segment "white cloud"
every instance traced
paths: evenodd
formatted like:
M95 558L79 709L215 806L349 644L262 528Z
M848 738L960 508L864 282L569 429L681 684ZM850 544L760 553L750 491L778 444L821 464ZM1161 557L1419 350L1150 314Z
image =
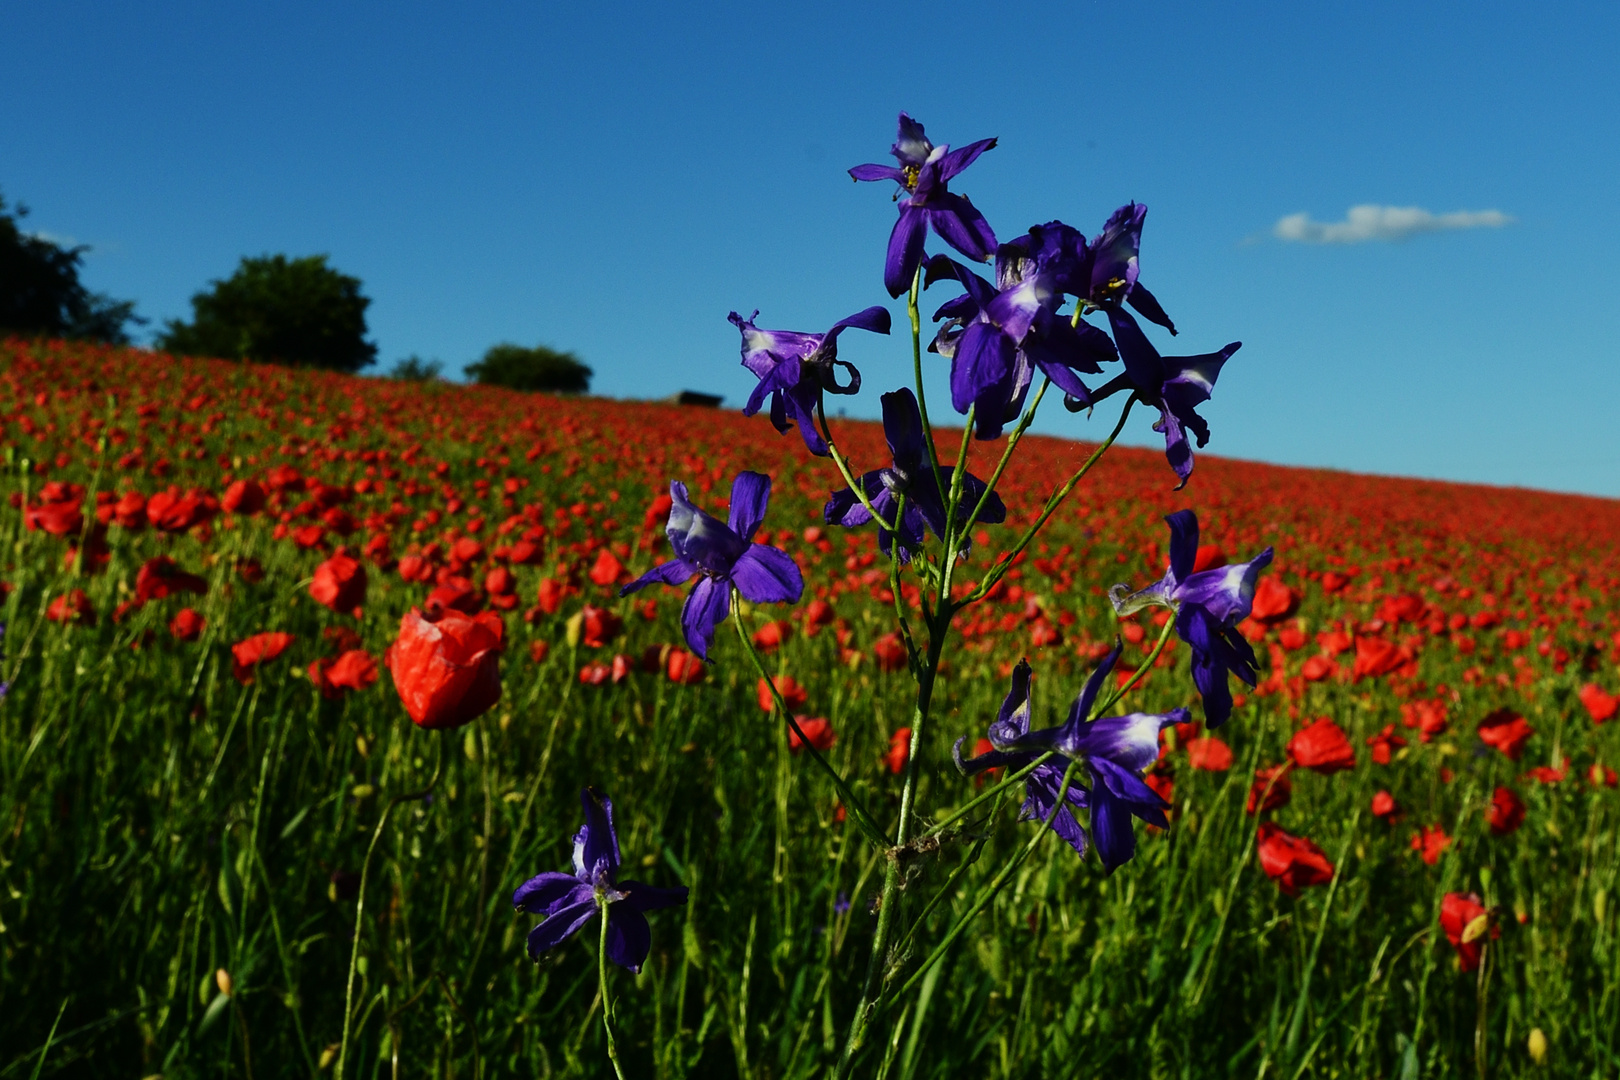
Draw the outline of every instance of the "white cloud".
M1365 204L1350 208L1344 221L1319 223L1303 212L1282 217L1273 227L1273 236L1286 241L1323 244L1349 244L1373 241L1400 241L1420 233L1481 228L1498 228L1514 223L1514 218L1497 210L1463 211L1435 214L1420 207L1400 207Z

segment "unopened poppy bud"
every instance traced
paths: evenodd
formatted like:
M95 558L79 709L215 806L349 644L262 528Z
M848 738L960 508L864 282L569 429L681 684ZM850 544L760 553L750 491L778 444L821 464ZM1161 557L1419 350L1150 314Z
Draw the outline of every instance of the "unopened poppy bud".
M1527 1050L1534 1064L1541 1065L1545 1062L1548 1050L1548 1041L1543 1031L1539 1028L1534 1028L1530 1031L1527 1041Z
M363 759L369 757L371 746L370 741L364 736L359 736L356 740L356 745L357 751Z
M233 982L232 978L226 969L221 968L216 970L214 978L217 986L220 992L228 997L232 994Z
M584 615L583 611L570 617L565 624L565 640L570 649L578 648L581 638Z
M1490 919L1489 912L1483 912L1471 920L1465 927L1461 936L1461 943L1469 944L1484 936L1488 930Z
M324 1048L318 1058L318 1071L325 1071L336 1059L340 1049L339 1044L333 1043Z
M470 762L476 763L478 759L478 743L475 731L470 728L466 732L464 739L463 746L464 754Z

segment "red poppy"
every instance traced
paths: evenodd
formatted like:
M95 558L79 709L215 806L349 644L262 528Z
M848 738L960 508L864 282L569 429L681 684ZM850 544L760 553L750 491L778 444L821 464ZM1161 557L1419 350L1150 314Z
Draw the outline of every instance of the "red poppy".
M1354 750L1343 730L1329 718L1323 717L1294 734L1287 747L1287 752L1298 766L1323 774L1328 774L1353 768L1355 764Z
M1361 634L1355 638L1355 660L1352 674L1353 680L1358 681L1364 678L1388 675L1405 665L1408 659L1397 646L1384 638Z
M174 560L167 556L157 556L146 561L137 572L134 602L138 605L165 598L180 592L189 592L200 595L207 593L208 583L204 578L180 570Z
M1404 727L1419 729L1421 741L1428 742L1446 730L1448 719L1448 711L1446 703L1439 699L1433 699L1403 703L1401 707Z
M120 527L133 531L139 531L147 525L146 509L147 501L144 495L137 491L128 491L112 505L111 520L116 522Z
M579 682L584 685L595 686L602 686L608 682L613 673L609 665L599 662L589 662L581 667L578 676Z
M410 582L425 582L431 579L433 573L431 563L420 555L407 555L399 560L397 569L401 579Z
M604 647L616 638L622 630L623 621L610 610L585 605L580 614L580 631L582 643L587 647L596 648Z
M1567 765L1555 769L1549 766L1537 766L1527 771L1525 775L1529 778L1548 785L1560 783L1566 778L1568 770Z
M684 650L671 649L667 657L665 666L666 676L670 681L680 685L690 685L702 682L706 674L705 665L698 657Z
M813 718L796 716L795 720L811 746L819 751L826 751L836 743L836 735L826 718ZM796 754L802 752L804 744L790 725L788 732L790 750Z
M148 520L154 527L167 532L183 532L212 518L219 510L219 502L209 493L196 489L181 493L178 488L172 487L165 491L155 494L147 501L146 512Z
M628 578L628 574L620 560L608 549L604 548L600 552L588 575L595 584L602 586L608 586Z
M1387 790L1379 790L1373 797L1371 804L1371 812L1373 816L1381 820L1392 822L1400 812L1397 802Z
M367 574L361 563L341 551L316 566L309 593L319 603L337 612L358 617L365 598L367 586Z
M169 623L170 632L176 640L183 642L197 641L205 626L207 620L190 607L181 609Z
M1204 736L1190 740L1187 744L1188 762L1193 769L1206 771L1221 772L1227 771L1233 763L1233 754L1228 745L1220 739L1212 736Z
M1445 833L1440 824L1429 826L1422 826L1419 833L1413 835L1410 846L1412 850L1420 852L1425 864L1432 866L1437 864L1442 854L1451 844L1452 838Z
M776 620L765 624L752 635L753 644L758 649L767 653L775 650L791 637L793 630L792 624L784 620Z
M1392 749L1407 746L1407 740L1395 734L1395 728L1394 724L1387 724L1381 732L1376 735L1368 737L1366 742L1372 749L1372 760L1378 765L1388 765L1392 757Z
M441 584L430 592L423 605L424 615L430 620L437 620L444 612L453 611L469 616L477 613L482 605L470 582L459 576L450 575L445 577Z
M808 699L808 691L791 676L781 676L774 679L777 691L789 711L795 711L805 705ZM762 711L769 713L774 709L774 702L770 689L770 684L763 677L757 681L757 700Z
M1060 645L1064 639L1062 632L1043 616L1037 618L1030 626L1030 642L1032 647L1037 648Z
M1166 803L1173 803L1173 794L1174 788L1173 777L1167 774L1156 772L1150 772L1142 778L1145 784ZM988 749L994 748L989 745L988 740L982 740ZM984 751L976 751L977 754Z
M295 635L283 632L266 632L249 637L231 647L234 660L233 675L244 685L252 681L254 668L281 655L295 641Z
M901 727L892 734L889 750L884 755L885 764L890 772L897 775L903 771L909 758L909 748L912 730L908 727Z
M1441 928L1457 952L1462 972L1471 972L1478 967L1483 948L1480 934L1467 942L1463 940L1470 926L1483 917L1488 919L1488 913L1477 894L1464 894L1452 892L1443 896L1440 917ZM1488 932L1491 939L1500 938L1500 928L1492 924Z
M244 479L236 481L227 487L220 500L221 507L227 512L245 515L255 514L264 508L266 500L265 489L256 480Z
M907 651L897 633L891 632L880 637L873 645L872 652L882 672L895 672L905 669L908 663Z
M1300 888L1327 884L1333 879L1334 867L1320 848L1308 839L1291 835L1270 821L1260 823L1257 836L1257 849L1261 867L1268 877L1275 879L1285 894L1295 896Z
M451 546L450 557L454 560L466 564L475 563L484 553L484 547L479 541L471 537L463 537L456 540Z
M1496 835L1507 835L1516 831L1523 823L1526 813L1525 805L1513 790L1505 786L1497 786L1486 815L1492 832Z
M1325 680L1333 674L1335 666L1330 658L1324 655L1316 655L1307 659L1302 667L1301 674L1306 682L1315 682Z
M497 566L486 574L484 580L484 591L493 597L506 596L514 591L516 581L515 577L509 569L503 566Z
M69 502L54 502L28 508L24 515L26 526L29 530L41 530L51 535L61 537L78 535L83 530L84 520L79 499Z
M610 669L612 682L617 685L626 680L634 669L631 659L623 654L616 654L611 661Z
M1256 769L1246 802L1246 813L1251 814L1275 810L1287 805L1291 801L1292 785L1287 763L1267 768Z
M836 618L836 614L831 604L821 599L814 599L808 604L805 616L806 634L812 636L820 627L832 624Z
M1278 635L1278 641L1282 648L1289 651L1296 651L1306 645L1307 639L1303 631L1297 626L1290 625L1283 628Z
M1272 575L1261 579L1255 591L1251 606L1250 617L1261 623L1272 625L1287 619L1297 611L1300 601L1299 594ZM1285 647L1295 648L1299 645L1290 646L1285 643Z
M446 609L434 623L429 621L414 607L402 619L399 634L385 656L398 693L412 721L423 728L454 728L468 723L492 707L501 697L498 655L502 647L502 634L492 626L490 618L472 618L454 609Z
M1600 763L1593 763L1588 772L1588 780L1594 787L1603 786L1613 788L1620 784L1620 775L1614 769L1606 767Z
M362 649L353 649L343 653L335 659L319 659L310 665L308 672L310 679L326 698L339 698L346 691L364 690L378 680L377 662Z
M1594 724L1601 724L1615 717L1620 710L1620 698L1606 692L1595 684L1586 683L1579 692L1579 698L1591 717Z
M1530 737L1534 736L1534 730L1522 716L1504 707L1487 715L1480 723L1478 729L1479 737L1485 744L1496 748L1512 760L1517 761Z
M537 594L537 604L548 615L556 613L564 598L566 591L566 585L548 576L539 583Z
M85 625L94 625L96 618L93 605L82 589L74 589L53 599L47 609L46 618L55 622L78 622Z

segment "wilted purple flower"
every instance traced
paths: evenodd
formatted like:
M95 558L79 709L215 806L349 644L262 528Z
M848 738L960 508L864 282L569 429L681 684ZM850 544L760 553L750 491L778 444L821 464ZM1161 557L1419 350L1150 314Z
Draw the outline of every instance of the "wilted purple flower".
M1084 296L1090 304L1100 308L1127 302L1146 318L1176 334L1175 326L1153 295L1138 281L1140 237L1147 210L1146 206L1132 202L1115 211L1089 246L1088 275Z
M1175 612L1177 635L1192 647L1192 675L1203 700L1207 726L1214 729L1229 719L1233 703L1227 679L1229 671L1250 687L1256 685L1258 661L1250 644L1235 627L1249 615L1259 572L1271 563L1274 551L1269 546L1250 561L1192 573L1199 542L1199 526L1195 512L1183 509L1164 518L1171 530L1169 565L1163 579L1133 594L1124 585L1115 585L1109 595L1120 618L1153 604L1170 608Z
M621 597L656 582L678 586L698 574L702 578L689 595L681 614L685 638L693 653L705 660L716 626L727 616L732 588L753 603L796 602L803 593L803 578L792 558L779 548L751 542L767 511L771 485L769 477L750 471L739 472L732 487L728 526L691 504L685 484L675 480L671 485L672 504L666 532L676 558L659 565L620 590Z
M960 740L956 750L959 766L969 772L1005 763L1016 769L1050 750L1056 755L1030 775L1041 778L1036 806L1041 821L1049 813L1069 761L1078 759L1089 776L1090 788L1079 805L1089 805L1091 838L1106 869L1111 871L1134 857L1135 841L1130 819L1134 816L1162 828L1169 825L1162 812L1169 806L1141 779L1141 773L1157 759L1159 731L1170 724L1188 722L1188 710L1178 708L1166 714L1135 713L1123 716L1088 719L1102 685L1121 653L1117 643L1088 679L1063 725L1034 732L1028 731L1028 665L1020 663L1008 701L1022 696L1022 708L1009 720L998 719L988 732L993 751L967 762L960 759ZM1077 824L1072 827L1080 843L1061 833L1083 854L1084 836ZM1060 813L1053 829L1063 820L1066 813ZM1035 799L1035 786L1025 786Z
M1200 448L1207 444L1210 429L1195 408L1208 399L1224 364L1241 346L1241 342L1231 342L1219 352L1185 357L1161 357L1131 315L1116 305L1109 305L1107 312L1126 370L1089 397L1067 396L1064 404L1073 411L1090 406L1122 390L1133 390L1139 399L1159 410L1160 418L1153 428L1165 436L1167 460L1180 480L1176 490L1184 487L1193 469L1193 452L1186 433L1191 430Z
M752 320L758 313L745 320L733 311L728 318L742 334L742 364L760 379L743 410L745 417L757 414L768 394L771 399L770 420L779 432L787 432L790 422L796 422L809 450L820 457L830 452L815 425L815 412L823 393L854 394L861 388L860 373L850 364L837 358L837 338L843 329L850 327L888 334L892 323L888 310L874 305L839 322L824 334L759 330ZM840 366L848 370L850 382L839 386L834 368Z
M1083 268L1085 241L1075 230L1054 220L997 249L995 286L950 258L938 255L928 262L925 283L952 277L964 286L964 294L942 305L933 318L946 320L929 349L951 358L952 403L959 413L974 407L976 435L981 439L995 439L1020 410L1035 369L1043 371L1067 396L1087 401L1092 393L1075 372L1101 373L1100 363L1119 359L1114 345L1101 330L1057 313Z
M544 872L524 883L513 894L514 908L545 917L528 935L527 944L531 958L566 941L606 908L608 959L637 974L650 951L650 931L644 913L687 902L688 888L656 888L633 880L617 881L621 862L610 799L589 787L580 792L586 820L573 839L573 873Z
M980 154L996 145L995 138L980 140L953 152L948 145L934 146L927 138L923 126L902 112L899 117L899 135L890 152L900 162L898 167L875 164L859 165L848 171L856 181L894 180L908 196L900 201L899 217L890 236L883 282L893 298L908 290L922 261L926 230L931 226L936 234L971 260L984 261L996 247L996 238L988 223L967 197L948 191L948 182L968 167Z
M893 460L893 466L865 473L857 481L875 510L899 529L899 560L907 562L922 543L925 526L943 539L946 527L946 504L939 485L942 481L948 490L952 482L953 467L941 466L937 477L927 450L918 403L909 387L881 396L885 433ZM870 521L872 517L853 489L847 488L833 494L823 510L826 522L855 528ZM968 519L987 486L970 474L963 477L962 500L958 507L957 526L963 537L961 551L970 550L971 540L967 537ZM978 521L993 524L1005 521L1006 509L1000 497L992 492ZM891 533L880 526L879 545L886 557L891 551ZM897 523L893 517L901 494L905 497L904 511Z

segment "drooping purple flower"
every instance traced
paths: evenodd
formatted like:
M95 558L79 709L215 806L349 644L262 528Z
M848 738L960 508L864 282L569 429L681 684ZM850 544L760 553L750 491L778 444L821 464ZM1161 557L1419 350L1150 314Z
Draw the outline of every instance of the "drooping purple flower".
M1012 749L1029 730L1030 711L1029 688L1032 669L1022 659L1013 672L1010 690L988 732L993 749L970 759L964 759L960 750L965 739L959 739L953 747L953 757L959 770L967 776L991 768L1003 768L1016 772L1027 766L1043 752ZM1052 816L1070 759L1058 754L1033 770L1025 779L1025 800L1021 807L1019 819L1044 822ZM1082 857L1088 848L1086 833L1072 812L1074 808L1085 809L1088 805L1087 793L1082 784L1071 781L1063 806L1052 820L1051 828Z
M892 467L867 472L857 480L875 511L898 528L900 561L907 562L922 543L925 527L943 539L946 529L946 502L939 485L941 481L949 488L953 474L952 466L941 466L937 476L927 450L918 403L909 387L881 396L885 433L893 460ZM858 528L873 518L853 489L847 488L833 494L824 509L824 519L829 523ZM970 550L969 518L987 488L983 481L969 474L964 477L956 524L962 536L962 552ZM978 522L996 524L1005 521L1006 510L1001 498L992 491ZM891 532L880 527L879 544L886 557L891 552ZM906 502L898 522L893 518L902 494Z
M898 167L875 164L858 165L848 171L856 181L893 180L907 196L899 201L899 217L890 236L883 282L893 298L908 290L922 261L925 237L929 227L952 247L970 259L984 262L996 246L996 238L988 223L967 197L948 191L948 182L968 167L981 153L996 146L996 138L983 139L953 152L948 145L935 146L927 139L923 126L902 112L899 117L899 135L890 152L899 162Z
M743 410L744 416L755 416L769 395L771 423L783 434L796 422L809 450L820 457L830 453L815 425L815 412L823 393L854 395L861 387L860 373L850 364L837 358L837 338L844 329L852 327L887 334L891 331L890 312L880 306L872 306L837 323L824 334L760 330L752 321L758 314L757 309L748 320L731 311L729 319L742 334L742 364L760 379ZM835 367L846 368L850 382L839 385Z
M1092 393L1076 372L1101 373L1100 363L1119 359L1114 346L1105 333L1087 323L1058 314L1068 291L1075 289L1084 265L1085 241L1074 229L1054 221L998 248L996 256L996 284L992 284L948 257L938 255L928 262L925 279L928 284L949 277L963 284L964 294L943 304L933 318L946 320L929 349L951 359L952 406L964 414L973 406L977 438L995 439L1020 411L1035 370L1039 369L1070 398L1089 401Z
M573 873L544 872L525 882L512 895L515 909L545 917L528 935L527 944L531 958L564 942L606 909L608 959L636 974L650 951L650 929L644 913L687 903L687 887L658 888L632 880L618 881L621 862L610 799L588 787L580 792L586 820L573 839Z
M1147 209L1145 205L1132 202L1115 211L1089 246L1089 278L1084 296L1091 305L1105 308L1127 302L1146 318L1176 334L1176 328L1157 300L1138 280L1140 239Z
M627 595L656 582L679 586L695 576L701 578L687 599L682 614L683 632L693 653L705 660L716 628L727 616L732 588L752 603L797 602L803 591L802 575L791 557L779 548L751 542L766 514L771 488L770 477L746 470L738 474L732 487L728 525L692 505L685 485L677 480L671 483L672 504L666 532L676 558L659 565L621 589L619 595Z
M1233 341L1218 352L1184 357L1161 357L1131 315L1115 304L1106 309L1125 370L1089 397L1067 396L1064 404L1073 411L1091 406L1121 390L1134 390L1138 399L1158 409L1161 415L1153 428L1165 436L1167 460L1180 480L1177 490L1185 486L1193 470L1193 451L1186 432L1191 431L1200 449L1208 443L1209 427L1195 408L1208 399L1224 364L1242 345Z
M1269 546L1249 561L1193 573L1199 539L1199 526L1195 512L1185 509L1165 517L1171 533L1168 571L1159 581L1133 594L1123 585L1115 585L1109 595L1120 618L1153 604L1174 610L1178 636L1192 647L1192 675L1202 698L1208 728L1217 728L1229 718L1233 704L1227 677L1229 672L1251 687L1256 686L1258 661L1251 645L1235 627L1249 615L1259 573L1273 560L1273 550Z

